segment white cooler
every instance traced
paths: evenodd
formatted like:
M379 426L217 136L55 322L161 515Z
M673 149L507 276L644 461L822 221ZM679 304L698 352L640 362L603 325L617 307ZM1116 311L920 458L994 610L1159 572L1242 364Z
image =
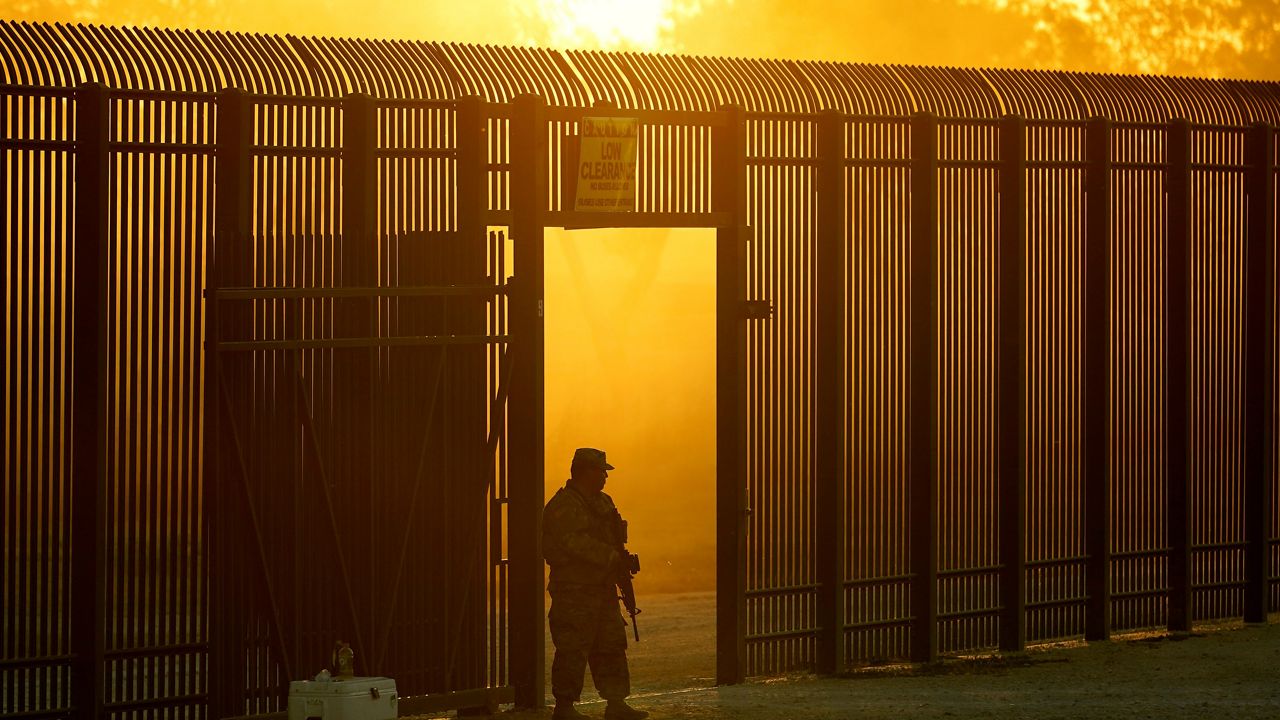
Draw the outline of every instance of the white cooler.
M310 718L319 718L323 720L394 720L397 716L398 699L394 679L381 677L357 677L344 680L333 679L322 681L294 681L290 683L288 710L289 720L306 720Z

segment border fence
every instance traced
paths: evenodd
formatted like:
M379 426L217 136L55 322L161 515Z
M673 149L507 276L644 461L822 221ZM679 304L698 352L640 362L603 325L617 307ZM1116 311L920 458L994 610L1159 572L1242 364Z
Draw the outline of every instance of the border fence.
M616 113L641 119L638 212L610 223L715 228L718 248L718 680L1024 646L1028 643L1235 617L1256 623L1280 608L1275 254L1280 84L1235 81L719 59L0 22L0 222L5 236L5 447L0 714L24 717L225 717L283 711L287 683L325 665L335 640L351 641L362 673L396 676L408 712L542 699L542 404L541 265L541 229L586 224L562 202L581 116Z

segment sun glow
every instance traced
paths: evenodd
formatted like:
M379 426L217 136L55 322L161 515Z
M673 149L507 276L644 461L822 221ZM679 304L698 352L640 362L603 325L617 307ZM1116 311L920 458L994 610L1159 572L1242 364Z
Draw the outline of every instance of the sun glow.
M1060 68L1079 64L1083 56L1092 56L1093 69L1114 72L1177 74L1214 77L1240 74L1240 57L1270 53L1280 21L1275 12L1280 6L1277 0L1200 0L1194 4L1171 0L964 0L965 5L988 6L996 11L1020 15L1032 22L1029 33L1024 40L1027 65L1044 68Z
M533 22L527 39L542 45L588 49L665 50L678 50L671 37L678 19L701 13L700 3L687 0L540 0L522 7L522 11Z

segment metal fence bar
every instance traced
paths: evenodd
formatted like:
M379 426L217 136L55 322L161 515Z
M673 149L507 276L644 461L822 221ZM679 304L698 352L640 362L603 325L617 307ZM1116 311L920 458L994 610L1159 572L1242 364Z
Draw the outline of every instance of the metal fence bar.
M1084 362L1083 467L1085 490L1086 573L1087 601L1085 635L1088 640L1107 640L1111 635L1111 531L1112 519L1110 463L1112 422L1110 401L1112 310L1111 298L1112 168L1112 123L1103 117L1089 120L1086 132L1086 203L1084 317L1085 358Z
M542 707L544 700L544 570L541 549L541 513L544 501L544 397L545 335L543 312L544 286L544 219L547 195L546 180L547 133L546 102L541 96L523 95L513 101L511 128L511 234L516 250L510 314L510 350L513 366L510 399L510 513L509 520L510 572L510 674L518 707Z
M75 221L73 380L75 387L72 430L72 526L71 627L72 649L71 700L75 718L96 720L104 714L107 593L107 434L108 290L110 161L108 143L112 122L107 89L98 83L85 83L76 92Z
M1165 419L1165 441L1169 452L1166 470L1169 546L1169 607L1168 628L1172 631L1190 631L1192 616L1191 538L1190 531L1192 514L1187 456L1192 439L1189 432L1188 415L1189 389L1188 358L1190 353L1189 322L1191 207L1190 183L1191 129L1186 120L1172 120L1167 127L1167 172L1168 212L1165 266L1165 310L1166 326L1164 360L1166 372Z
M217 344L226 329L245 317L244 308L225 318L215 290L245 279L236 272L251 249L247 246L250 234L253 167L251 157L253 123L251 103L245 93L236 89L221 90L217 99L217 122L216 203L213 211L215 231L207 269L209 287L213 292L206 293L205 308L204 393L203 397L205 437L203 460L203 526L209 543L210 611L209 628L229 628L243 603L232 591L236 562L231 556L230 523L218 522L232 512L225 487L213 479L224 477L224 454L226 429L222 407L222 365ZM242 670L242 639L232 632L214 632L209 639L208 713L213 718L244 715L242 689L237 677Z
M746 589L746 405L746 323L741 314L746 295L746 245L750 232L744 226L717 229L716 270L716 328L717 508L716 547L717 564L716 677L719 684L741 683L749 670L746 655L747 626ZM732 213L736 218L746 218L747 188L745 168L746 144L746 120L740 107L723 107L724 125L712 129L712 210Z
M1245 557L1244 621L1265 623L1269 609L1271 516L1273 509L1276 442L1272 405L1275 391L1274 345L1275 339L1274 295L1275 291L1276 194L1275 133L1269 125L1260 123L1251 129L1247 138L1245 161L1250 166L1247 186L1248 218L1245 259L1244 348L1245 535L1247 542Z
M1027 137L1025 119L1009 115L1000 123L1000 208L997 271L998 275L997 440L998 445L1000 582L1001 605L999 646L1004 651L1022 651L1026 644L1026 608L1027 380L1027 304L1026 159Z
M380 144L375 99L359 92L346 96L342 101L341 191L342 217L339 277L341 286L361 288L380 285L379 270L377 148ZM356 487L370 484L378 474L376 463L377 432L374 402L377 391L378 354L373 344L360 351L334 355L335 412L352 431L331 437L336 482ZM378 302L373 299L340 305L334 310L335 334L341 338L365 338L377 333ZM376 628L378 623L376 587L370 582L367 587L343 587L343 593L354 598L353 641L372 657L377 657L376 637L363 637L362 627ZM356 536L338 544L337 551L342 569L340 582L353 582L347 568L373 567L377 559L372 540ZM346 494L344 512L367 520L371 528L376 527L374 493Z
M938 342L937 338L939 249L938 244L938 119L930 113L919 113L912 117L911 146L911 232L907 275L909 279L907 442L910 492L909 503L912 580L910 600L912 617L911 660L921 662L935 661L938 654L938 397Z
M506 572L493 561L500 561L503 545L501 516L493 514L494 499L500 496L497 480L498 436L494 426L501 427L500 413L505 411L505 397L495 406L490 403L490 394L505 392L495 382L498 361L508 339L489 325L490 308L473 302L454 308L463 331L498 335L489 348L458 356L453 377L456 397L453 407L469 411L464 416L469 425L454 422L449 430L462 446L478 433L494 440L493 444L486 442L482 456L474 458L474 466L468 466L469 453L459 453L460 476L464 477L462 497L468 497L465 487L479 487L469 479L474 476L488 488L484 495L484 509L471 521L477 524L463 543L488 543L484 553L468 548L464 551L477 554L478 569L464 563L459 574L465 578L460 595L469 592L473 600L462 608L464 613L472 611L470 634L454 652L470 662L471 672L449 678L451 685L463 692L469 688L501 686L506 668L500 666L501 652L495 640L500 630L493 627L499 607L505 603L505 593L499 593L493 571ZM458 99L454 125L456 148L455 191L458 234L458 272L464 273L465 280L487 281L495 305L504 280L486 248L488 239L483 210L487 209L485 125L482 97L471 95ZM494 702L459 705L455 707L476 707ZM476 400L483 398L483 404L472 404L474 387ZM514 700L512 688L505 693ZM478 531L487 525L488 533Z

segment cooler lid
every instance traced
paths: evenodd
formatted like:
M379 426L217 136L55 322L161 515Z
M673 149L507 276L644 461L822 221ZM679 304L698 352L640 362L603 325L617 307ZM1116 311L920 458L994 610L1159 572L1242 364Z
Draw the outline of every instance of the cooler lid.
M306 680L302 681L291 681L290 686L290 694L323 695L336 695L369 694L370 690L376 688L382 694L395 692L395 680L384 677L355 677L343 680L335 678L325 681Z

